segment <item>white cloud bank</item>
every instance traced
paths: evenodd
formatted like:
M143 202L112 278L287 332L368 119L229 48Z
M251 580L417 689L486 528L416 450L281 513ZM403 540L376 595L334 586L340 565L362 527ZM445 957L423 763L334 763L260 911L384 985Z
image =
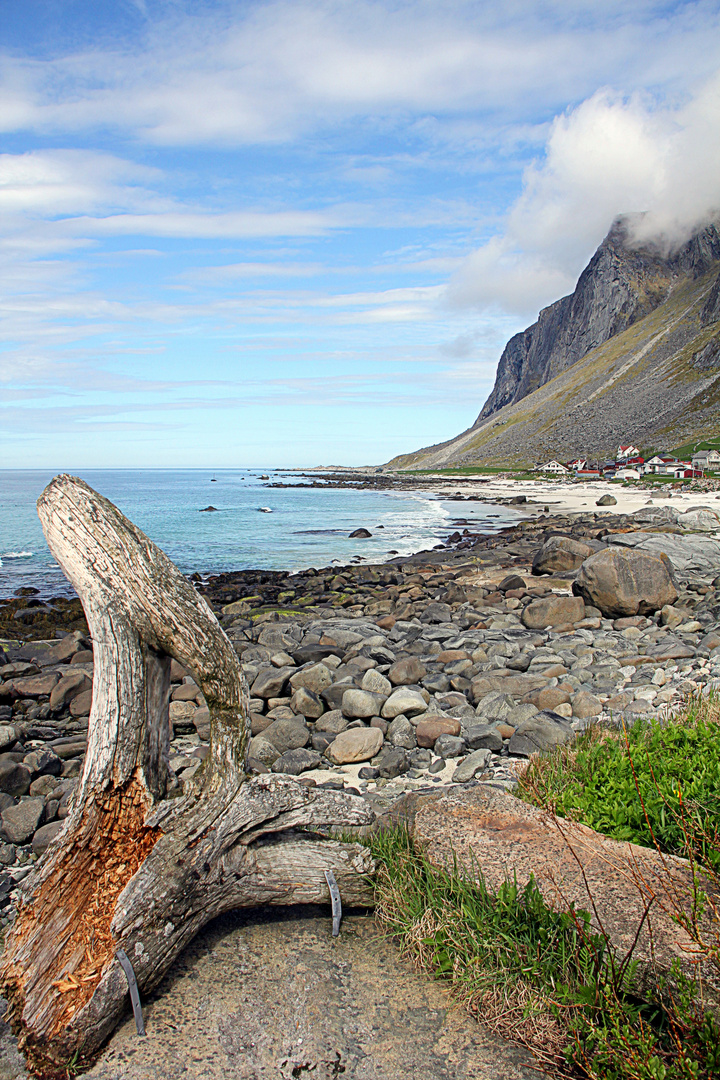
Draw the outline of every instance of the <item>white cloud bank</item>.
M543 160L526 168L522 193L508 215L504 231L471 254L453 278L446 298L458 307L498 308L527 316L573 289L577 276L619 213L646 212L635 233L638 241L657 240L670 249L720 213L720 76L718 72L678 107L659 104L643 93L624 97L604 89L557 118L552 125Z
M0 82L0 130L46 133L95 130L122 131L149 143L179 146L201 144L230 146L297 139L299 133L359 117L406 119L417 112L437 116L482 113L486 124L492 114L502 123L525 117L529 100L536 109L556 110L569 100L579 100L605 82L632 87L685 84L690 63L696 78L708 73L720 20L715 0L697 0L669 9L663 2L608 0L602 5L566 0L523 0L501 6L476 0L406 0L400 4L385 0L299 0L195 5L175 1L155 5L132 41L65 51L42 58L12 54L5 57Z

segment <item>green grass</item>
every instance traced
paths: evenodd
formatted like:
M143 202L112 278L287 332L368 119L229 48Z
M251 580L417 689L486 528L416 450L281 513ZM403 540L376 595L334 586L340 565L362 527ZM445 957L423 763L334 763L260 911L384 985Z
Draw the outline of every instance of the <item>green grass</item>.
M590 1080L710 1080L720 1067L720 1030L697 1006L695 990L676 970L674 994L668 1006L665 986L641 1001L627 993L635 970L631 962L619 968L603 936L592 932L586 911L557 912L549 908L532 878L523 889L509 880L494 894L486 888L476 867L447 871L430 864L403 828L374 835L367 841L379 867L376 879L377 917L419 967L450 983L454 994L484 1025L531 1048L546 1073L556 1077L586 1077Z
M553 753L534 758L517 788L520 798L587 825L612 838L656 847L665 852L687 856L689 838L694 838L694 857L720 872L720 722L720 710L713 700L693 699L681 717L666 723L638 721L623 737L594 726L568 746L558 747Z
M670 454L683 459L691 457L693 453L703 450L709 450L711 449L720 450L720 437L707 441L703 440L696 442L685 444L669 451Z

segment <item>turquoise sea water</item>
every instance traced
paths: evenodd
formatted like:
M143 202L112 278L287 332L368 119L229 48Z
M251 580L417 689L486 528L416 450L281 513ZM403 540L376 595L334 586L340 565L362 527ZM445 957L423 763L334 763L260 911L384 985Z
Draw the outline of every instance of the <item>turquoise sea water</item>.
M167 553L184 573L205 573L253 568L293 570L351 562L357 555L372 563L430 548L446 538L458 516L486 530L500 527L522 516L511 509L476 503L446 503L424 493L289 488L273 489L266 486L270 481L296 482L297 475L268 470L271 480L260 480L261 470L224 470L213 473L206 470L88 470L77 474L109 499ZM35 508L37 497L54 475L51 471L0 471L0 596L9 596L22 586L38 587L43 597L72 591L46 545ZM373 534L371 539L349 539L348 534L363 526ZM218 513L199 513L207 505L217 506Z

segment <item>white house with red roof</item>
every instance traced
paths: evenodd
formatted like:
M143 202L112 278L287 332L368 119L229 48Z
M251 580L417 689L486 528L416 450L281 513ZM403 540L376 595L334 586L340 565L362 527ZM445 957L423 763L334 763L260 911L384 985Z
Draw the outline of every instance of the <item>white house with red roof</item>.
M636 458L640 456L640 449L637 447L630 444L625 445L619 445L616 456L618 461L625 461L630 458Z

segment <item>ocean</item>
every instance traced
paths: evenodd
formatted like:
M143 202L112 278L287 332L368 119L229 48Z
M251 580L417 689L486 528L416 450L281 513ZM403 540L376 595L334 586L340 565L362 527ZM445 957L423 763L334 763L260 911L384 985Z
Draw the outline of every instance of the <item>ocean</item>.
M215 473L206 470L85 470L76 474L114 503L172 558L184 574L254 569L294 570L348 563L359 557L368 562L381 562L431 547L446 539L456 518L465 518L472 525L488 532L518 520L523 514L506 507L472 502L446 502L426 492L365 491L313 488L267 488L268 482L301 483L298 474L275 470L219 470ZM0 597L8 597L24 586L38 588L41 598L74 593L48 548L36 512L35 501L54 474L50 471L0 470ZM348 534L361 527L373 533L371 539L350 539ZM199 512L211 504L218 512ZM265 472L271 480L260 479Z

